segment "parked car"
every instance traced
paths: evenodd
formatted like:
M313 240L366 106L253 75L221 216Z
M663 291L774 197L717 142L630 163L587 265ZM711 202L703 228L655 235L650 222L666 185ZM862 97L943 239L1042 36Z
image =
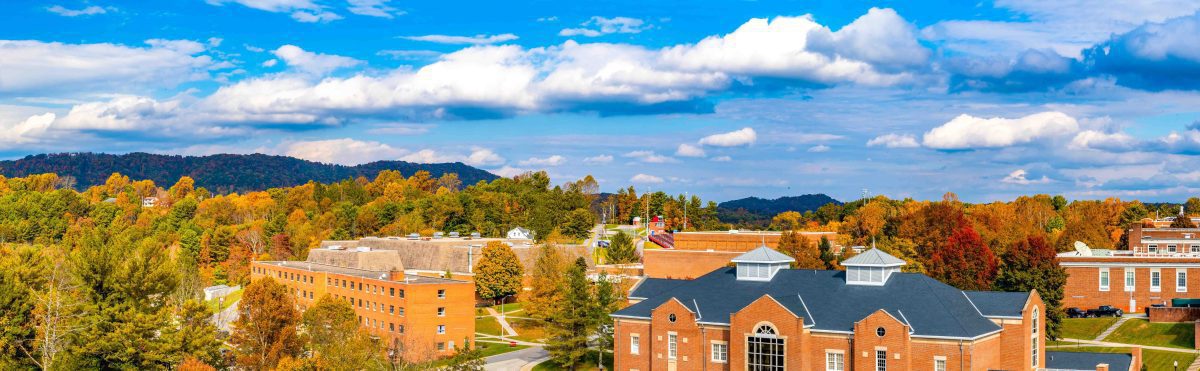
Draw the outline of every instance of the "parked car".
M1088 310L1087 313L1090 317L1119 317L1123 315L1123 311L1121 309L1106 305L1102 305L1096 309Z
M1088 312L1076 307L1066 308L1066 313L1068 318L1085 318L1089 317Z

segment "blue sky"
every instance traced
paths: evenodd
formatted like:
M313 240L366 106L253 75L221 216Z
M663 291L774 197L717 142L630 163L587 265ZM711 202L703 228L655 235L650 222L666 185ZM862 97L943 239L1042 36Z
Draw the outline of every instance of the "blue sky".
M845 201L869 193L934 200L950 190L968 201L1004 200L1032 193L1062 194L1075 199L1119 198L1177 201L1200 193L1200 2L1162 0L1115 6L1085 1L906 2L816 1L407 2L391 0L18 1L0 3L0 158L17 158L31 153L79 151L193 154L262 152L348 165L391 158L419 162L460 161L504 175L545 169L558 183L593 174L606 192L629 185L720 200L823 192Z

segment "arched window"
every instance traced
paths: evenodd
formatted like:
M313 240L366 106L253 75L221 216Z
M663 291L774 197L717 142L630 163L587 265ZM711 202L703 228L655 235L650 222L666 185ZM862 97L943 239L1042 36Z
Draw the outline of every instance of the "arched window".
M785 352L784 339L778 337L778 333L772 326L763 324L757 327L752 335L747 338L747 369L753 371L781 371L785 369L784 358L785 360Z

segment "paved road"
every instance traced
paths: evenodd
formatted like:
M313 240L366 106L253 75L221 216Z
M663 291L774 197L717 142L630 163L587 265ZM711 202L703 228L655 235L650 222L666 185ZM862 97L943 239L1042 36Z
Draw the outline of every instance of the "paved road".
M488 371L521 371L525 366L548 357L548 353L542 347L532 347L516 351L488 357L485 360L486 363L484 369Z
M239 316L237 309L240 301L233 303L224 310L212 316L212 321L218 328L220 330L228 332L230 331L230 324L237 320Z

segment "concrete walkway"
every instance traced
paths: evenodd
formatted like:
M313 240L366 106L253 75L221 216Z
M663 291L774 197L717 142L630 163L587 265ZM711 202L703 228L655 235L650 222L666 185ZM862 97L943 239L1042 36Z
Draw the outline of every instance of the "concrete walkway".
M1143 349L1195 354L1197 351L1193 349L1175 348L1170 347L1152 346L1133 344L1087 340L1065 338L1060 339L1060 341L1069 342L1075 342L1084 345L1106 347L1139 347ZM1058 345L1054 346L1047 346L1047 348L1064 348L1075 347L1075 345Z
M501 354L485 358L485 364L484 369L488 371L510 371L531 370L533 366L549 358L548 353L542 347L532 347L516 351Z
M1094 341L1101 341L1103 340L1117 329L1124 323L1132 317L1124 316L1117 321L1096 337L1097 338L1091 339Z
M506 336L510 336L508 337L519 335L511 326L506 319L504 315L502 315L489 306L486 310L500 325L505 332Z

